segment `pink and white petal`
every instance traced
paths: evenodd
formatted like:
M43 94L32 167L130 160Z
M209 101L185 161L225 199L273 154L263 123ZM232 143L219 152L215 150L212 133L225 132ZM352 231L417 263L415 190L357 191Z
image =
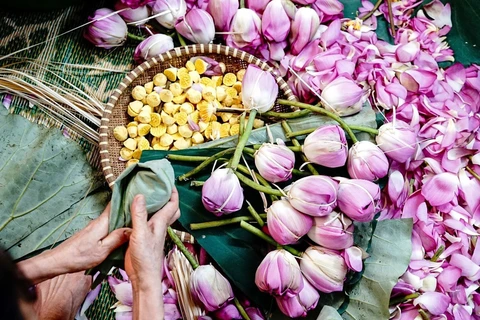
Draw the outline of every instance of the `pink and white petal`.
M178 309L176 304L167 303L165 304L164 305L164 320L175 320L182 319L182 317L179 310Z
M446 172L434 176L424 184L421 193L429 203L433 206L437 206L449 203L457 196L458 192L458 186L459 182L457 176L451 173Z
M472 319L472 309L469 307L462 305L457 304L453 306L453 315L455 320L468 320Z
M115 315L115 320L132 320L133 318L133 313L131 312L116 312Z
M121 304L128 306L132 306L133 304L133 295L132 284L129 282L123 282L115 286L115 295L117 299L121 302Z
M480 272L480 266L475 263L470 259L461 254L454 254L451 256L450 263L451 265L459 268L462 272L462 276L464 276L472 280L474 280L470 278L475 278L477 277L479 272Z
M432 315L440 315L446 312L450 302L450 298L446 295L439 292L426 292L414 300L414 305L419 305L423 308L427 309Z
M359 272L363 269L362 255L362 250L357 247L353 246L346 249L345 248L344 257L345 261L349 269Z
M454 266L448 266L443 269L443 270L439 275L437 278L437 281L439 285L445 292L449 292L456 289L455 288L462 273L461 269Z
M93 303L98 296L100 292L102 285L103 284L99 284L92 290L88 293L81 307L78 311L76 316L75 317L76 320L88 320L88 319L85 314L88 309Z

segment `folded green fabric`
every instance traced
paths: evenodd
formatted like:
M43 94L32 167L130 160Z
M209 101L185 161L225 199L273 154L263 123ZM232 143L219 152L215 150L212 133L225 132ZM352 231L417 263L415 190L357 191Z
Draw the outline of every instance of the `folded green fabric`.
M130 208L134 198L138 194L143 194L146 199L146 203L147 211L149 215L154 213L161 209L170 199L174 185L174 171L169 161L165 159L154 160L143 163L138 163L130 166L123 171L116 181L114 186L113 191L109 224L109 232L125 226L131 227L131 215Z

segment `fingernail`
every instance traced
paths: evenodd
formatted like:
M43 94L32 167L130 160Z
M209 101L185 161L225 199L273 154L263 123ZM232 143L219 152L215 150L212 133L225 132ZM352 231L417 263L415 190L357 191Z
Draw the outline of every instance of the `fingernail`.
M127 237L130 237L131 233L132 235L132 230L130 229L128 229L124 231L124 235Z

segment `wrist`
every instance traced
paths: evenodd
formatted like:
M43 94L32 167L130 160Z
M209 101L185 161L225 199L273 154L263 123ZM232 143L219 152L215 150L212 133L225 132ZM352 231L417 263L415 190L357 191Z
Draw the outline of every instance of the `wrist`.
M17 267L19 268L26 278L30 279L34 283L32 284L37 284L41 282L52 278L57 276L61 274L67 273L66 266L61 263L55 256L53 250L47 250L36 256L29 259L18 262Z

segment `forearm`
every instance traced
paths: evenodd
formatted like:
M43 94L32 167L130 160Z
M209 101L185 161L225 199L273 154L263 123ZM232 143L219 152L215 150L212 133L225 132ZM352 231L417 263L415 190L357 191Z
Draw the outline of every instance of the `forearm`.
M148 289L137 289L133 284L133 320L164 320L164 313L163 296L161 282L157 286L153 285ZM157 281L153 281L154 284Z
M32 258L18 262L17 267L19 268L26 278L30 279L34 285L44 281L65 273L69 273L65 266L62 266L55 258L51 250L48 250Z

